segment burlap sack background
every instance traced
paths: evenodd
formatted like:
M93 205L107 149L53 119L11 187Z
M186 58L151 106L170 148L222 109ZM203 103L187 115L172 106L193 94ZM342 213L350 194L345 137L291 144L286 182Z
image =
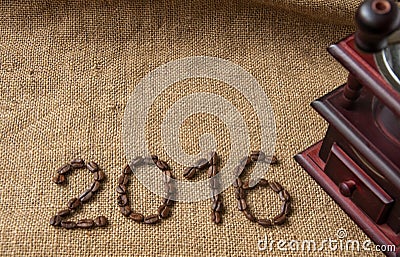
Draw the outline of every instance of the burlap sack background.
M231 1L168 1L7 1L1 3L0 11L0 91L0 147L0 252L2 256L179 256L253 256L257 255L286 256L378 256L378 253L329 251L322 253L292 252L259 252L256 243L266 235L271 239L301 240L306 239L318 242L329 238L336 239L336 232L340 227L347 230L348 238L362 241L368 239L354 223L293 159L295 154L322 138L327 125L309 106L310 102L345 82L347 72L326 53L326 47L354 31L352 20L354 11L360 1L285 0ZM224 193L226 212L221 226L214 225L209 221L210 201L179 205L173 209L173 216L158 226L139 225L123 217L117 208L115 188L120 171L126 162L122 146L121 132L124 107L138 81L146 74L160 65L172 60L195 55L215 56L235 62L256 77L270 100L274 110L277 126L276 154L281 160L281 165L270 169L265 178L279 180L292 194L294 201L294 212L286 226L268 229L250 223L237 211L232 187ZM110 219L110 226L104 229L68 231L51 227L48 223L51 216L64 207L68 199L75 196L87 186L90 180L89 175L83 172L73 173L67 187L56 186L50 181L57 167L77 156L98 162L108 176L101 192L72 219L105 215ZM175 101L188 94L202 91L218 93L235 104L247 122L255 118L250 107L238 93L223 84L205 80L192 80L178 83L165 92L154 104L151 115L154 122L146 127L151 150L168 161L160 141L160 124L167 108ZM220 154L227 155L226 128L216 117L201 115L190 118L183 126L180 138L183 146L189 153L198 150L197 137L205 132L214 133L220 144ZM277 211L279 200L271 191L257 191L250 195L251 206L257 215L272 215ZM135 189L131 198L134 208L147 214L155 212L160 200L135 181L129 190ZM182 180L182 168L173 163L176 176ZM257 148L259 136L252 133L252 148Z

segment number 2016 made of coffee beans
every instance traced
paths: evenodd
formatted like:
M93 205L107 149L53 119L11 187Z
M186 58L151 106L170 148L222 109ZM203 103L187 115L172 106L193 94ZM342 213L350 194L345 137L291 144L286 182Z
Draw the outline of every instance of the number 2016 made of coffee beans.
M169 165L164 161L160 160L156 155L146 157L137 157L133 159L131 166L127 165L123 170L119 178L116 190L118 194L117 203L120 209L121 214L130 219L138 223L152 225L161 223L162 220L171 216L171 210L176 202L172 200L177 192L171 169ZM261 151L253 151L250 156L243 158L235 169L238 178L234 181L235 195L238 210L242 212L247 219L264 227L284 224L291 212L291 195L277 182L269 182L262 178L257 184L250 187L248 181L243 182L241 178L244 173L253 162L262 161L268 162L274 165L278 163L276 156L268 157ZM93 174L93 181L87 189L83 191L80 195L69 200L65 209L61 210L51 217L50 222L52 226L68 229L89 229L107 226L108 222L107 218L103 216L99 216L93 219L83 219L76 221L68 221L67 218L72 215L86 203L90 201L94 195L100 190L101 184L105 178L105 174L94 161L85 163L83 159L75 159L59 168L53 182L57 184L65 184L67 181L67 176L74 171L85 168ZM132 209L128 197L128 187L132 170L143 165L155 165L163 174L163 180L165 191L165 196L162 201L161 205L157 208L157 213L146 216ZM249 209L246 198L247 191L257 188L269 187L278 194L282 202L279 213L275 216L271 218L258 218L253 215ZM191 179L199 172L206 169L209 179L218 173L219 156L214 152L210 154L209 160L201 159L194 165L185 169L184 176L187 179ZM223 205L221 195L212 196L211 221L217 224L222 222ZM213 181L210 185L210 190L215 190L214 187L218 185L218 181Z

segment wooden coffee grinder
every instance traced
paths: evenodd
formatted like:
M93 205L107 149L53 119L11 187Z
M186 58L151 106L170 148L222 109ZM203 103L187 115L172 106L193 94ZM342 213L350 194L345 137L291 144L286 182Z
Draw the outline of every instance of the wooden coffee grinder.
M363 230L378 245L396 245L396 251L386 252L387 256L400 256L400 30L400 17L398 4L390 0L367 0L362 3L356 12L356 21L358 28L356 33L333 45L328 48L329 53L349 71L347 83L341 86L319 99L312 102L311 106L328 122L329 126L324 139L297 155L295 159Z

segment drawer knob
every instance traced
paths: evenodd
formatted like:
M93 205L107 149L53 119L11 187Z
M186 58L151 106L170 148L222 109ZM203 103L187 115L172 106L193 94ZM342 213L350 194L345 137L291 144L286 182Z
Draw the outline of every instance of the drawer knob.
M356 183L352 180L348 180L339 184L339 189L342 195L348 197L349 197L353 194L352 193L356 188Z

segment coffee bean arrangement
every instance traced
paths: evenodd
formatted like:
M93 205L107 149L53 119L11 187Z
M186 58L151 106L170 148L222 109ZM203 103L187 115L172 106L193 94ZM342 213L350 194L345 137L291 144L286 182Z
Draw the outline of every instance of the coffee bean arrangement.
M212 197L212 208L210 216L212 222L219 225L222 221L223 204L222 199L222 195L218 193L220 190L220 179L216 176L219 171L219 165L220 159L217 153L213 151L210 153L209 160L203 159L198 160L194 166L185 168L183 176L187 179L192 179L197 172L207 169L207 174L209 179L210 190L210 194Z
M152 225L160 223L162 219L165 219L171 216L171 210L175 202L177 192L176 185L170 166L164 161L160 159L155 155L145 157L138 156L131 161L130 165L126 165L119 178L116 190L118 194L117 203L120 209L122 215L138 223ZM233 183L235 190L235 197L237 200L237 207L249 221L256 223L264 227L268 227L284 224L291 212L291 195L277 182L269 182L263 178L255 185L250 185L249 181L243 181L242 176L245 170L252 164L256 162L265 162L274 165L278 164L278 159L274 156L267 156L261 151L252 151L250 155L240 160L239 164L235 169L235 174L237 178ZM74 229L76 228L87 229L106 226L108 222L107 218L103 216L99 216L94 219L84 219L76 221L67 221L66 218L73 215L83 204L88 202L100 188L102 182L105 178L105 174L94 161L86 163L83 159L78 158L73 160L68 163L61 166L57 171L57 175L53 178L53 182L57 184L65 184L67 181L67 175L75 170L87 168L93 175L93 181L90 186L77 197L69 200L67 204L67 208L56 213L50 220L51 226L60 227L66 229ZM163 174L164 189L165 193L162 203L158 208L157 213L145 216L138 212L132 210L128 196L129 195L128 188L130 177L136 170L136 169L144 165L155 165ZM187 179L192 179L200 172L207 171L207 175L209 179L210 193L212 201L211 210L211 221L216 224L222 223L222 215L224 207L220 190L221 183L218 175L220 168L220 158L216 152L210 152L208 159L200 159L192 166L185 169L182 175ZM249 209L246 198L248 191L257 188L266 188L268 187L278 194L282 202L279 214L272 218L256 218Z
M157 156L153 155L152 156L144 158L140 156L136 157L132 160L131 165L126 165L121 174L118 181L118 186L116 190L119 195L117 199L118 206L120 207L120 212L126 217L136 222L145 224L152 225L160 223L162 219L167 219L170 215L172 206L174 205L174 201L170 199L175 199L176 189L175 182L174 182L170 167L167 163L161 160ZM156 214L145 216L139 212L133 211L130 205L128 197L128 192L127 187L130 181L129 176L134 173L135 169L143 165L154 165L163 172L163 180L165 192L165 197Z
M269 182L265 179L261 179L256 185L250 185L249 181L242 182L241 176L244 170L254 162L260 161L265 163L265 161L269 162L273 165L279 163L276 157L268 158L263 152L259 151L253 151L249 157L246 157L241 160L235 171L238 177L233 184L235 188L235 197L237 200L237 204L238 210L242 212L249 221L257 223L264 227L270 227L274 225L280 225L284 224L291 211L291 198L289 193L277 182ZM246 191L254 189L257 187L270 187L274 192L278 194L280 199L282 202L279 214L274 217L270 219L266 218L256 218L251 212L248 207L246 197Z
M65 220L68 216L72 216L83 204L88 202L94 195L100 189L101 183L105 178L105 174L99 167L96 163L91 161L87 163L82 159L78 158L73 160L66 164L60 167L57 171L57 175L53 178L53 182L57 184L65 184L67 181L67 175L71 173L72 171L85 168L89 170L93 175L93 181L89 187L81 193L78 197L70 199L67 204L67 208L58 212L50 220L50 225L67 229L76 229L74 228L88 229L96 227L102 227L107 226L108 222L107 218L103 216L99 216L94 219L86 219L78 220L77 222L73 221L69 221Z

